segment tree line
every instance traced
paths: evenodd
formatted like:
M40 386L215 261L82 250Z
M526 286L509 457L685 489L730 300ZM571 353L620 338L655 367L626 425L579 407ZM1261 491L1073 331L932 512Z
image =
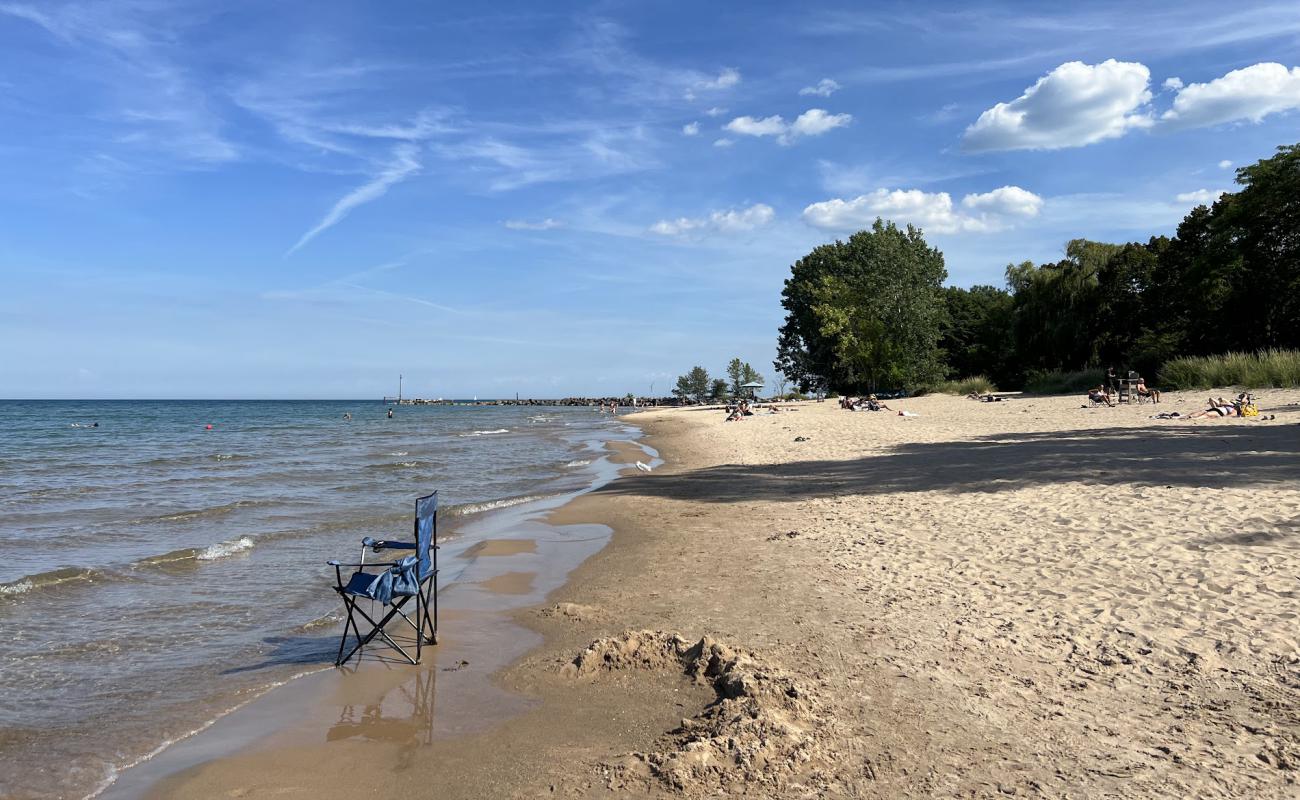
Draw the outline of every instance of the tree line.
M926 244L921 231L878 219L870 230L818 247L793 265L781 297L787 316L778 333L776 368L803 390L822 389L852 393L887 389L922 390L948 379L985 374L1001 388L1018 388L1036 374L1111 366L1155 377L1164 363L1178 357L1300 347L1300 145L1287 145L1274 156L1237 170L1238 190L1189 212L1172 237L1158 236L1143 242L1113 244L1077 239L1067 243L1062 261L1038 265L1028 262L1006 267L1006 286L943 287L947 275L942 253Z
M678 377L672 393L677 397L699 403L724 401L730 398L740 397L744 394L743 385L750 383L761 383L764 377L747 362L743 362L738 358L734 358L729 363L726 369L727 378L712 378L703 366L695 366L687 373Z

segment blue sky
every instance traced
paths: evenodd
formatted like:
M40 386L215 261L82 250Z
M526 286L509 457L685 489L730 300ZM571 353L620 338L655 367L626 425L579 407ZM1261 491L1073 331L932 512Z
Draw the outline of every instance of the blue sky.
M881 216L918 224L946 255L951 284L997 283L1009 262L1056 260L1070 237L1123 241L1169 232L1194 204L1232 186L1233 170L1300 139L1300 4L1115 3L1058 11L1039 3L504 3L489 4L184 2L0 3L0 397L370 397L394 392L399 371L410 394L438 397L667 392L673 377L699 362L715 372L737 355L770 376L782 281L798 257Z

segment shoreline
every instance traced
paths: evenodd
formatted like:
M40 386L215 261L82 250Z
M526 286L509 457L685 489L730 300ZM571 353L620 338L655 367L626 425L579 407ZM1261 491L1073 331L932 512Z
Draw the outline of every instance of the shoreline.
M618 473L637 460L656 461L653 452L643 449L639 439L605 439L602 452L591 455L589 484L579 489L538 497L511 498L479 504L471 517L458 516L448 524L450 535L441 538L444 559L460 565L441 586L442 645L426 648L422 666L380 664L368 657L359 677L356 661L341 669L319 664L273 685L118 772L89 797L111 800L157 793L185 772L236 755L264 741L300 742L310 730L331 728L331 721L318 712L342 692L365 695L392 690L413 675L431 702L434 677L440 671L461 673L442 680L471 685L469 695L494 707L490 714L480 706L449 715L453 730L435 731L434 720L427 720L431 737L459 736L476 726L485 727L525 711L532 701L504 690L490 679L539 642L533 633L513 623L513 610L522 604L535 603L561 583L571 569L607 542L611 531L603 525L549 525L545 519L555 509L618 478ZM524 565L513 571L509 564Z
M633 472L550 513L549 524L609 524L611 542L576 568L542 605L514 611L514 620L540 636L539 644L492 679L495 684L537 699L535 707L487 731L400 753L374 742L358 775L332 765L344 751L320 744L226 758L177 777L150 797L203 798L231 792L300 794L436 787L446 797L600 797L626 793L694 797L740 793L763 797L988 795L1285 796L1295 788L1300 746L1300 647L1295 634L1295 596L1282 579L1300 566L1300 548L1288 521L1300 514L1300 393L1272 392L1263 401L1277 421L1150 421L1151 407L1086 410L1075 397L1026 398L993 405L942 397L895 401L921 416L841 412L830 402L724 425L719 413L696 409L642 412L635 421L666 463L649 475ZM733 668L728 686L693 668L687 647L701 640ZM1201 394L1172 395L1162 409L1187 410ZM716 717L716 708L743 709L744 724Z

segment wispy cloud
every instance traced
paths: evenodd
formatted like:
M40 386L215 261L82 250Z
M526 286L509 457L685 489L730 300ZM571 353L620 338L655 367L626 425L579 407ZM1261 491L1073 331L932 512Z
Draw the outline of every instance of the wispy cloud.
M503 222L504 227L513 230L541 231L550 230L562 227L562 223L550 217L538 221L518 220L507 220Z
M758 203L746 208L712 212L708 216L696 218L680 217L676 219L659 221L650 227L650 232L671 237L709 232L724 233L738 233L752 230L770 223L774 218L775 214L772 207L762 203Z
M391 160L366 183L340 198L317 224L301 236L299 240L285 253L285 257L292 255L321 233L338 223L357 207L382 197L390 187L406 179L421 169L416 146L408 144L394 146Z

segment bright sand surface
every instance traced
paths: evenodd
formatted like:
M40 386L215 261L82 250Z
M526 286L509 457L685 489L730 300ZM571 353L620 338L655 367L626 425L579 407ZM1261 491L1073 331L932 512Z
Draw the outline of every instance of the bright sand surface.
M946 396L887 402L920 416L840 411L834 402L793 404L787 412L725 423L717 410L673 409L635 415L667 463L649 474L627 467L623 478L548 515L548 524L603 523L614 537L542 605L517 613L543 644L489 678L505 695L531 698L518 713L483 730L426 742L406 733L329 739L308 725L190 770L158 786L154 796L175 798L392 796L465 797L609 796L914 797L1300 797L1300 392L1262 392L1261 408L1276 420L1151 420L1152 412L1199 410L1206 394L1169 394L1161 405L1084 409L1078 397L1018 398L992 405ZM454 642L416 670L362 669L376 698L412 674L439 679L436 707L455 708L454 681L479 667L452 662Z

